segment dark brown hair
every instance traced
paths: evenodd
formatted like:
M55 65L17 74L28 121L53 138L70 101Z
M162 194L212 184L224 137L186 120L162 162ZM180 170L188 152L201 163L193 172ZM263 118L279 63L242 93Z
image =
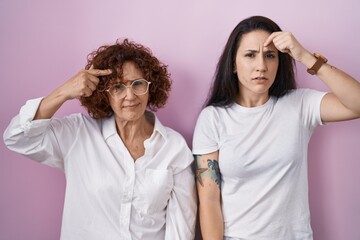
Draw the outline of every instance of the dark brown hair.
M237 51L243 35L250 32L258 30L263 30L270 33L281 31L280 27L270 19L262 16L253 16L243 20L234 28L229 37L222 54L217 65L213 85L206 102L204 106L228 106L236 101L239 94L239 87L237 74L233 72L233 68ZM290 55L279 51L279 64L275 80L273 84L269 89L269 93L271 96L280 97L284 95L292 89L296 88L294 69L294 61Z
M87 62L85 69L89 69L92 65L94 69L112 69L112 75L98 77L100 81L96 89L90 97L81 97L80 100L81 104L86 108L90 116L96 119L100 119L108 117L112 115L113 111L109 103L107 92L105 90L119 78L122 79L122 67L125 62L131 62L135 64L136 68L140 70L147 81L152 82L149 86L149 96L148 105L149 109L155 111L165 105L168 98L171 87L171 81L167 66L161 63L152 53L150 49L140 44L134 42L127 39L121 40L118 39L115 44L102 46L88 55Z

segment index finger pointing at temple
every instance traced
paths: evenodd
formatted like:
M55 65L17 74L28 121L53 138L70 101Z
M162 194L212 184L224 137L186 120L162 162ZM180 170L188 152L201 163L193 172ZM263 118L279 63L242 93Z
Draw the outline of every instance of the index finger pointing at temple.
M87 70L88 73L95 76L104 76L109 75L113 72L112 71L111 69L100 70L102 69L97 69L89 68L91 69Z

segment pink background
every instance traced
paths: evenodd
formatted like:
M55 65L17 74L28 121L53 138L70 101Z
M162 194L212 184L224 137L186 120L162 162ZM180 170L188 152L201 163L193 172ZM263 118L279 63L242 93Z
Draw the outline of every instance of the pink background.
M0 0L0 81L1 85L0 104L1 108L0 127L1 133L27 99L45 95L68 79L85 65L87 54L102 44L112 43L118 38L128 37L151 48L156 56L169 66L173 79L173 89L167 106L157 113L162 122L183 134L190 146L195 121L207 94L218 58L231 31L240 20L251 15L264 15L273 19L285 30L292 31L301 43L311 51L317 51L328 57L330 63L346 71L357 79L360 79L359 63L360 59L360 4L358 0L325 1L304 0L295 2L286 0L258 1L183 0L179 1L154 0L150 1L82 0L73 1L19 0ZM311 141L309 157L310 199L315 240L360 240L360 119L347 122L332 123L317 129ZM62 172L31 161L6 149L1 140L0 183L0 240L51 240L59 239L65 182ZM307 74L303 66L298 66L298 77L300 86L326 90L324 84L318 79ZM77 100L65 104L57 115L61 116L82 110Z

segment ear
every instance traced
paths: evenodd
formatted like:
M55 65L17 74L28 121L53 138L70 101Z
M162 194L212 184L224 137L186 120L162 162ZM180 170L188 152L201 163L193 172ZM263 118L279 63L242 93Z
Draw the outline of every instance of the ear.
M237 72L236 68L237 69L236 63L234 61L233 68L233 73L236 74Z

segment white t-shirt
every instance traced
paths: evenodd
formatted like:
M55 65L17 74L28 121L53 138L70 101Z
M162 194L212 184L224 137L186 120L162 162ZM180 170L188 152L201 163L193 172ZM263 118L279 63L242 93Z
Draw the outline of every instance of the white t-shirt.
M100 121L81 114L74 114L62 119L36 120L32 121L41 99L30 100L20 111L20 115L15 116L3 135L5 144L12 150L44 164L62 169L66 176L66 188L61 235L61 240L129 240L174 240L193 239L195 234L196 204L196 196L194 179L191 167L193 157L191 152L182 136L170 128L164 127L152 113L147 112L154 120L154 130L150 138L144 142L145 154L134 162L130 154L117 133L114 116Z
M193 143L193 154L198 155L219 151L219 166L222 177L221 189L222 209L224 220L224 236L249 240L296 240L308 240L312 238L308 200L307 155L308 143L315 127L321 124L320 111L320 102L325 93L307 89L297 89L280 98L271 97L264 105L251 108L242 107L236 103L227 108L210 106L203 109L198 119L195 129Z

